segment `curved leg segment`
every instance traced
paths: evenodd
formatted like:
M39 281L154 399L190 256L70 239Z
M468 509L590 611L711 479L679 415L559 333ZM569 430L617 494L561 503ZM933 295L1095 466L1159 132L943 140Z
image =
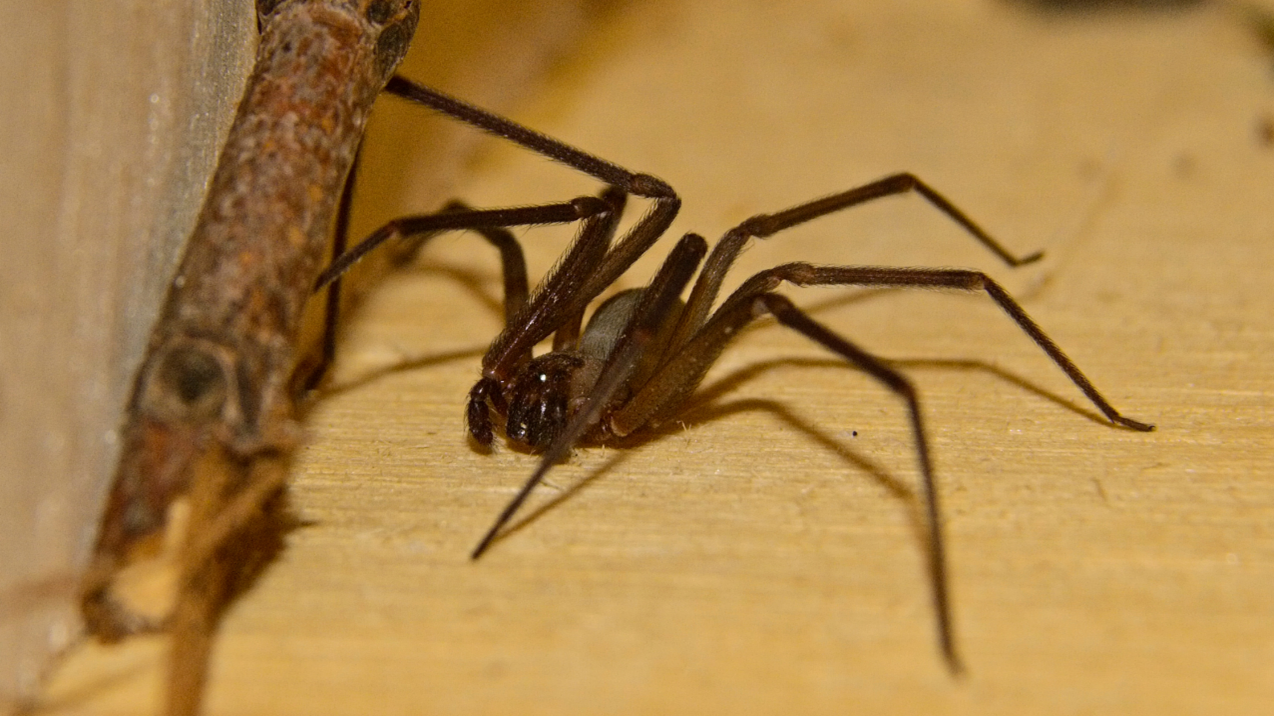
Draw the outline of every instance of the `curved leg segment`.
M473 210L452 207L439 213L401 217L386 223L353 248L336 257L317 279L314 290L319 290L336 280L372 250L392 238L428 237L444 231L463 230L476 230L500 250L508 270L510 257L522 265L521 272L525 278L525 264L519 247L502 246L497 234L480 231L484 229L576 222L610 212L610 206L603 200L593 197L579 197L571 201L531 207Z
M525 308L529 294L526 264L522 250L516 239L505 227L586 221L611 212L613 207L603 199L583 196L569 202L530 207L503 209L475 210L457 201L450 202L440 213L401 217L388 222L351 249L345 250L353 182L352 172L339 206L332 262L315 281L314 293L327 288L324 331L318 365L307 374L302 387L305 391L317 387L330 365L335 353L335 337L340 305L340 277L371 251L391 239L415 240L414 250L443 231L473 230L500 251L504 286L506 327Z
M962 667L955 648L944 544L938 496L927 439L917 394L909 380L881 360L832 332L812 319L783 296L767 293L755 298L753 314L759 314L761 309L774 315L780 323L799 332L863 370L886 386L906 403L912 428L925 500L926 518L929 535L929 565L940 644L945 660L953 673L960 674Z
M800 262L785 264L759 273L750 278L726 300L719 313L735 302L744 301L771 291L784 282L800 286L827 285L842 285L908 288L939 288L986 292L1050 358L1112 423L1143 432L1154 430L1153 425L1125 417L1110 404L1078 367L1001 286L983 272L960 269L921 269L913 268L817 266Z
M694 288L673 342L674 346L683 344L705 323L726 274L741 251L750 239L767 237L792 227L878 199L914 191L957 224L1010 267L1017 267L1032 263L1042 258L1043 253L1038 251L1023 257L1012 254L949 200L913 174L899 173L832 195L812 200L773 214L762 214L751 217L726 233L713 249Z
M653 423L677 408L701 380L702 376L732 338L745 326L766 313L774 315L780 323L805 335L874 377L902 399L908 408L918 458L930 544L929 566L941 648L951 670L959 674L961 667L955 648L939 505L927 439L916 391L908 379L883 361L830 331L794 306L788 298L772 293L760 293L728 301L684 349L671 361L623 408L612 415L610 422L612 432L623 435Z
M437 111L488 133L518 144L536 153L567 165L604 182L620 192L654 200L653 207L634 226L599 259L581 263L587 270L556 271L531 300L519 326L508 329L497 338L483 361L484 374L489 378L503 378L533 345L562 327L574 322L589 302L609 286L667 230L680 208L680 199L667 183L651 175L635 173L541 133L395 74L386 84L386 92ZM569 292L555 290L577 281Z

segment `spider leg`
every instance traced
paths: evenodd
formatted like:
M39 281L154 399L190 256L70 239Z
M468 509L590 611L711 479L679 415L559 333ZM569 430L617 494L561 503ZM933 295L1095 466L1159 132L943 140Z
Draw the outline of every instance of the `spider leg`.
M608 425L614 434L623 436L649 424L657 423L657 418L682 404L733 337L745 326L766 313L772 314L782 323L838 354L882 383L901 398L908 407L923 488L930 545L930 574L941 649L951 671L958 674L962 669L955 649L939 506L929 449L916 391L908 379L879 359L830 331L798 309L785 297L766 291L732 296L683 350L663 367L625 406L611 415Z
M986 292L1050 358L1112 423L1143 432L1154 430L1153 425L1125 417L1109 403L1079 368L1007 292L990 277L979 271L961 269L923 268L861 267L814 266L806 263L790 263L759 273L748 280L726 301L746 300L748 296L770 291L784 281L801 286L824 285L843 285L909 288L939 288Z
M475 231L500 251L503 268L506 324L524 307L528 294L527 272L523 253L514 236L503 227L573 222L613 210L603 202L617 203L605 194L601 200L583 197L567 203L509 209L477 211L458 201L449 202L440 213L400 217L382 226L352 249L346 251L353 193L361 152L361 144L340 197L334 234L331 263L316 280L314 293L326 287L324 326L320 357L303 382L302 390L311 390L319 384L334 358L336 331L340 306L340 277L370 252L391 238L414 239L410 251L419 251L422 245L441 231L467 229ZM622 211L622 199L616 204ZM450 215L447 219L438 218L445 214Z
M613 247L608 244L617 217L594 217L587 221L574 245L536 290L525 311L494 340L483 359L483 372L486 380L507 379L537 343L563 327L577 323L589 303L615 280L667 230L679 207L679 200L674 197L656 200L655 205Z
M938 496L926 434L916 390L907 378L876 357L835 334L808 316L785 297L770 292L756 297L751 308L740 302L739 309L749 308L753 317L765 312L773 314L780 323L799 332L833 352L840 355L881 382L903 400L908 408L925 497L926 517L929 533L929 565L941 650L952 673L959 674L963 671L954 641L944 543Z
M482 555L555 463L564 458L585 434L600 422L604 410L609 407L617 391L626 384L659 332L659 324L667 318L675 308L681 294L707 251L704 239L696 234L687 234L672 251L651 283L643 292L632 318L606 362L597 381L583 406L572 417L563 431L546 449L536 470L497 518L471 554L471 559L476 560Z
M505 227L475 227L471 230L478 234L499 251L502 269L505 325L507 325L525 306L529 296L529 282L524 253L514 234ZM408 238L404 243L413 244L407 251L411 254L416 254L433 235L423 234ZM442 211L470 211L474 208L459 200L452 200L443 207Z
M613 239L626 198L622 190L609 186L602 193L600 201L610 207L607 211L585 221L576 239L537 287L524 309L510 318L501 334L494 340L484 359L484 367L493 354L498 354L507 365L517 365L529 358L533 345L556 331L563 335L555 336L555 345L565 341L573 341L572 333L578 334L578 326L587 304L577 299L580 287L604 259Z
M578 264L568 256L532 299L519 327L511 326L495 340L483 361L484 374L489 378L507 378L509 372L534 345L566 324L573 324L589 302L609 286L668 229L680 208L680 199L668 184L653 176L635 173L541 133L395 74L386 85L385 92L427 107L595 177L621 192L651 199L655 205L596 263L581 260Z
M324 309L324 327L320 347L320 354L315 365L306 372L304 380L300 381L300 394L306 393L317 387L327 372L335 356L336 326L339 316L341 285L339 276L328 283ZM331 254L334 261L346 251L354 185L361 158L362 144L360 142L342 191L338 206L335 229Z
M766 313L772 314L784 325L797 331L847 360L879 381L902 399L908 408L925 500L926 519L929 535L929 567L941 649L950 670L957 675L963 670L955 648L946 563L938 497L926 433L916 390L907 378L881 360L832 332L795 307L786 297L771 293L759 293L744 300L730 301L719 310L695 342L695 352L713 362L730 339L742 327ZM640 403L650 401L650 394L644 389L630 404L640 408ZM631 417L620 410L611 421L617 431L625 419Z
M1122 416L1103 396L1065 353L996 282L981 272L967 270L872 267L822 267L794 262L763 271L746 280L684 345L671 347L672 355L644 385L640 386L631 400L608 416L609 432L621 437L647 426L656 425L683 404L730 341L748 323L766 313L849 360L885 384L908 403L925 492L931 543L931 568L942 649L953 672L961 671L952 634L944 552L937 498L926 436L914 387L897 371L822 327L773 290L785 281L799 286L844 285L983 290L1021 327L1113 423L1141 431L1152 431L1155 426Z
M351 249L336 254L331 264L319 275L314 288L315 293L327 287L321 358L309 373L302 387L307 391L317 386L330 364L334 355L336 325L339 317L339 278L371 251L391 239L415 239L414 250L441 232L456 230L473 230L500 250L504 280L506 324L527 302L527 273L523 253L514 236L502 227L538 225L589 220L612 210L603 200L592 197L580 197L569 202L519 208L476 210L457 202L450 203L440 213L400 217L385 224ZM348 224L348 199L350 195L348 183L341 202L334 248L343 250Z
M725 321L740 304L748 304L760 295L771 292L784 282L800 286L840 285L985 291L1046 354L1113 424L1144 432L1154 431L1154 425L1123 416L1098 390L1082 371L999 284L982 272L965 269L819 266L799 262L781 265L758 273L748 279L726 300L704 327L676 351L624 409L612 417L612 426L621 436L652 422L657 423L680 405L702 380L704 375L724 347L724 341L739 328Z
M662 414L681 405L732 338L745 326L766 313L774 315L779 321L843 357L878 380L905 401L908 407L923 488L930 545L930 573L941 648L951 672L960 673L962 669L955 648L939 506L929 449L916 391L908 379L881 360L833 333L807 316L783 296L763 291L732 296L683 350L663 367L626 405L612 413L608 424L612 433L623 436L654 422Z
M498 209L460 209L453 206L439 213L405 216L387 222L354 247L335 258L316 280L315 292L335 281L372 250L392 238L420 237L422 241L444 231L461 230L475 230L500 250L507 269L518 270L517 265L521 264L521 273L525 277L525 264L518 245L510 246L499 238L508 234L482 232L482 229L564 223L593 219L611 213L611 206L601 199L585 196L570 201L536 206Z
M627 193L654 199L675 198L675 193L665 182L649 175L633 173L617 165L573 147L546 135L447 95L437 90L417 84L399 75L394 75L386 85L385 92L427 107L494 135L504 138L537 153L577 169Z
M612 209L585 220L577 238L557 265L541 283L524 308L511 316L501 332L490 345L483 359L483 375L470 391L466 411L466 425L469 433L479 445L490 446L494 439L488 402L503 414L507 409L499 382L531 358L534 345L554 333L554 347L558 348L575 342L588 300L580 300L580 288L605 259L624 204L624 192L614 187L608 187L600 201Z
M766 238L780 231L878 199L914 191L955 222L980 243L1012 268L1032 263L1042 258L1043 253L1038 251L1023 257L1013 255L949 200L913 174L899 173L839 193L809 201L776 213L753 216L727 232L715 246L695 284L682 319L674 335L672 346L682 345L705 323L726 273L751 238Z
M554 335L552 350L557 351L574 347L579 337L582 325L584 312L588 304L578 306L577 310L564 316ZM626 204L627 195L621 190L609 186L602 194L602 199L613 205L612 222L605 228L604 245L609 247L620 218ZM511 318L508 324L514 323Z

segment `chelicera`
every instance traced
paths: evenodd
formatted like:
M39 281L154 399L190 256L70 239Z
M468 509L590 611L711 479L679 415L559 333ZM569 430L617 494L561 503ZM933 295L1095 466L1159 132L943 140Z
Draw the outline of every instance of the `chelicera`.
M620 292L599 306L581 330L587 307L668 229L681 203L671 186L652 176L634 173L558 141L396 76L387 86L388 91L515 142L599 179L608 186L599 197L583 197L567 203L517 209L475 210L453 203L441 213L403 218L387 224L358 246L339 256L317 282L320 288L334 281L364 254L391 238L421 243L440 230L475 230L501 252L504 276L506 325L482 359L482 374L468 396L467 429L475 442L490 447L499 429L512 444L543 455L538 467L471 553L475 560L483 554L552 466L582 442L601 442L646 431L675 416L739 329L767 314L876 378L903 401L910 417L928 524L930 574L941 649L952 672L961 669L953 638L939 503L919 397L911 381L895 368L819 323L775 290L782 284L942 289L985 292L1043 350L1114 425L1147 432L1154 426L1122 416L1008 293L985 273L963 269L860 266L820 266L802 262L788 263L754 274L714 309L725 276L745 244L878 198L915 192L1011 267L1039 260L1040 253L1017 258L944 197L912 174L898 174L773 213L753 216L724 234L709 254L707 241L693 233L681 238L647 287ZM581 221L579 235L551 273L530 293L520 245L504 226ZM650 199L653 206L622 237L614 238L628 196ZM535 357L533 347L553 335L552 351ZM694 278L688 298L680 298ZM329 310L329 331L336 317Z

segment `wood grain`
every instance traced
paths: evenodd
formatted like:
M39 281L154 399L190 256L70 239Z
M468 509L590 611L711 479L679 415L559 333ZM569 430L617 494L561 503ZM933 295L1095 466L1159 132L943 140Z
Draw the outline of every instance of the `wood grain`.
M476 565L466 553L535 462L509 449L479 455L465 443L461 410L481 353L500 323L497 259L471 237L440 238L415 264L378 284L345 329L335 386L314 408L290 500L307 525L293 532L283 556L227 617L213 672L208 714L805 713L1264 713L1274 696L1274 552L1269 351L1274 220L1267 210L1274 154L1257 129L1274 109L1269 59L1231 14L1211 7L1180 15L1040 16L1006 3L814 2L789 6L699 0L618 9L516 118L677 186L686 203L674 229L716 235L743 219L906 168L932 183L1017 251L1047 250L1042 265L1009 273L917 198L890 200L759 242L745 255L734 280L781 261L978 266L998 276L1122 411L1160 426L1150 435L1111 428L988 299L927 292L788 291L820 320L894 361L917 380L932 433L950 546L957 634L970 674L950 679L937 654L914 491L914 457L901 407L886 392L801 339L769 324L747 331L708 378L705 400L678 425L630 449L585 448L552 474L525 521ZM161 640L77 654L50 688L46 703L54 713L130 713L155 700ZM475 206L552 201L596 190L570 171L493 143L457 192ZM525 232L532 271L546 271L571 235L550 229ZM406 207L370 202L356 218L364 231ZM622 283L640 286L662 255L647 257Z

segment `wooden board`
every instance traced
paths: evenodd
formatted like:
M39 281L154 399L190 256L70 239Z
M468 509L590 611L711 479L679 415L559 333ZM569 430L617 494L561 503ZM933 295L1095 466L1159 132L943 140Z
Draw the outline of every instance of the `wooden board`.
M0 12L0 216L4 217L4 261L0 263L0 538L0 711L35 694L52 655L64 649L76 634L75 590L93 542L117 451L116 427L153 321L196 214L254 55L255 21L252 0L48 0L34 5L6 4Z
M334 387L314 409L290 498L306 525L225 622L212 675L208 714L945 713L1263 713L1274 698L1274 489L1270 479L1273 220L1268 211L1274 152L1263 132L1274 109L1270 59L1231 12L1211 7L1176 15L1042 16L1012 3L810 2L800 7L702 0L616 8L517 119L676 185L686 204L673 230L717 235L742 220L906 168L932 183L1017 251L1047 250L1043 264L1009 272L918 198L892 199L758 242L742 259L734 280L779 262L978 266L998 276L1120 409L1160 426L1152 435L1112 428L986 297L824 289L786 290L818 319L906 369L921 390L943 494L957 632L969 674L953 680L938 657L915 493L914 451L898 400L803 339L767 322L743 334L707 379L707 401L634 449L586 448L552 473L520 525L476 565L466 554L536 461L506 447L484 456L466 444L461 413L483 349L501 324L497 261L470 236L439 238L415 264L378 284L346 328ZM46 701L54 713L132 713L159 700L163 641L78 652L50 687ZM496 206L554 200L595 191L595 184L547 161L492 143L458 191L471 204ZM569 230L525 231L532 272L544 272L571 237ZM361 231L416 206L402 193L359 206ZM655 250L621 284L640 286L663 256Z

